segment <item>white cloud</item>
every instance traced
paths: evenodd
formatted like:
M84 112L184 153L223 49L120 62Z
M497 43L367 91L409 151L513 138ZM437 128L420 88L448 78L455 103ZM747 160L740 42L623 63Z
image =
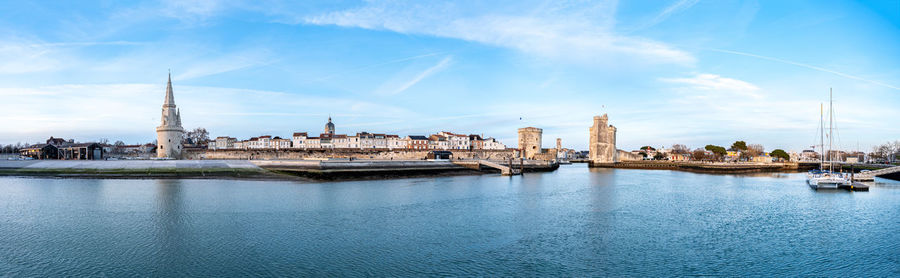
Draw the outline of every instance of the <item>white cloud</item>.
M756 86L747 82L735 79L723 77L715 74L698 74L693 77L687 78L663 78L659 80L672 83L677 83L689 85L692 89L707 90L714 90L735 92L748 94L760 89Z
M53 47L38 43L19 41L0 41L0 74L14 74L29 73L56 70L65 65L66 56Z
M635 63L665 63L688 64L694 62L694 56L655 40L618 34L613 29L615 4L606 2L587 7L573 6L554 8L539 7L537 11L518 11L508 14L479 14L475 12L460 12L458 7L448 4L427 4L399 2L369 3L364 7L304 17L299 21L307 24L328 25L390 31L406 34L416 34L458 39L513 49L538 56L592 64L609 63L626 60ZM584 13L585 9L594 13Z
M0 112L0 142L7 143L23 140L33 142L53 135L85 141L99 138L122 139L127 142L146 142L155 137L154 129L159 123L160 112L166 83L155 84L64 85L33 88L0 88ZM181 111L185 128L205 127L215 134L246 137L268 133L285 135L295 131L317 126L332 112L342 113L348 117L359 115L367 121L383 119L414 118L414 114L408 110L388 105L351 98L335 97L324 97L278 92L212 87L181 86L176 83L174 87L176 102ZM377 116L370 111L381 111Z

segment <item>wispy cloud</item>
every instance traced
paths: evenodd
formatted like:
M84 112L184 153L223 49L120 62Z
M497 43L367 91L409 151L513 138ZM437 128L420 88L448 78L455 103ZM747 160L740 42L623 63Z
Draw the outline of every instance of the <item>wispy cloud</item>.
M382 66L403 62L435 56L440 55L447 52L437 52L431 53L418 55L396 59L391 60L379 63L362 66L357 67L352 69L346 70L339 72L330 74L314 79L314 81L323 81L347 74L353 73Z
M714 74L698 74L694 76L686 78L661 78L660 80L665 82L689 85L689 89L693 92L700 91L712 91L716 93L731 94L738 94L757 98L761 96L755 93L759 88L753 84L740 80L724 77Z
M58 70L66 65L67 55L58 50L53 47L40 43L17 41L0 41L0 74L16 74Z
M682 12L690 8L700 2L700 0L679 0L671 5L666 7L659 13L656 16L649 20L635 27L629 29L634 30L639 30L648 28L656 25L666 20L671 16L678 13Z
M897 90L900 90L900 87L873 80L828 69L812 65L777 58L736 51L717 49L708 49L708 50L717 52L737 55L762 59L776 62L798 66L818 71L834 74L839 76L864 82Z
M386 30L406 34L415 34L457 39L513 49L538 56L577 62L591 63L608 62L624 59L642 63L693 63L694 57L688 53L654 40L618 34L613 30L615 3L605 2L586 6L540 7L540 11L519 11L507 14L494 13L486 14L459 12L460 8L449 4L423 4L416 2L387 2L369 3L362 7L311 16L303 16L299 22L318 25L331 25L378 30ZM596 13L584 14L582 10L589 10Z
M426 78L434 74L443 70L450 64L452 60L452 56L447 56L440 61L436 64L415 75L412 79L406 81L401 84L395 89L388 92L387 91L387 95L395 95L400 94L421 81Z

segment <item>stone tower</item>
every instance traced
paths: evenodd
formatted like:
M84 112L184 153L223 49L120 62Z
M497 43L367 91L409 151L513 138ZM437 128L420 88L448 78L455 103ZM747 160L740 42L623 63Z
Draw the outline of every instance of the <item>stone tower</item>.
M335 132L335 126L332 122L332 120L330 116L329 115L328 121L325 126L324 131L325 134L332 134L332 136Z
M556 147L557 151L560 151L562 148L561 142L561 138L557 138L556 141Z
M169 75L164 104L162 105L161 125L156 128L157 136L157 157L162 158L169 158L180 159L183 147L182 140L184 131L181 123L180 112L175 105L171 79L171 73Z
M601 116L595 116L593 119L593 125L590 129L589 154L590 163L613 163L618 161L616 145L616 129L613 125L608 125L608 116L605 114Z
M526 127L518 129L518 144L519 148L522 152L522 157L528 159L534 159L535 155L542 153L542 129L533 127Z

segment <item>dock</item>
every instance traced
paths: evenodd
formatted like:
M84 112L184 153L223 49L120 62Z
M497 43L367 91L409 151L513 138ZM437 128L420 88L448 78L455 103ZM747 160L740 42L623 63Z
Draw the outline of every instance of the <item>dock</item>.
M843 185L839 186L839 189L843 189L851 191L869 191L869 187L868 185L861 182L853 182L849 185Z

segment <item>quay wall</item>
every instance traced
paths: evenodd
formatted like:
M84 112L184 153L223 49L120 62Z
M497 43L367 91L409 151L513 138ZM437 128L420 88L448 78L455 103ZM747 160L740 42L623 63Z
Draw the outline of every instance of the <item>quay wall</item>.
M650 161L625 161L616 163L589 163L589 167L612 168L639 169L681 170L685 171L719 173L742 173L765 172L798 171L798 163L733 163L699 162Z
M189 150L183 154L185 159L204 160L313 160L346 159L395 160L424 160L430 150L386 150L334 149L291 149L269 150L240 150L236 149L216 150ZM516 158L516 152L510 148L506 150L451 150L454 158L471 159L506 160L510 158Z

